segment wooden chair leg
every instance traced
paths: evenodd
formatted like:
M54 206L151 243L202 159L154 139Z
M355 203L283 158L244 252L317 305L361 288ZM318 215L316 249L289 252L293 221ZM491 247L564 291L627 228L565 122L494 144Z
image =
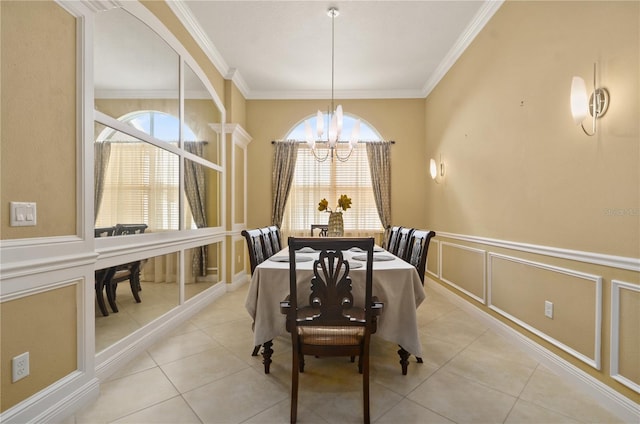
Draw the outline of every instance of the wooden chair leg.
M370 424L370 404L369 381L369 369L370 367L368 353L362 356L366 356L361 362L363 362L362 370L363 378L363 392L364 424Z
M262 352L265 374L269 374L270 372L270 365L272 361L271 358L273 351L272 347L273 343L271 340L266 342L263 345L263 354Z
M417 363L423 363L423 361L422 357L420 357L416 356Z
M139 271L136 270L137 266L134 265L131 270L130 278L129 279L131 291L136 303L141 303L141 299L139 295L140 288Z
M399 363L401 364L402 370L402 374L405 375L407 374L408 366L409 362L408 360L410 356L410 355L405 349L400 346L400 348L397 352L400 357L400 359Z
M253 350L251 356L258 356L259 351L262 345L256 345Z
M297 417L298 386L299 382L299 375L300 357L297 351L297 347L293 346L294 350L292 356L292 375L291 396L291 400L290 421L292 424L296 423Z
M103 316L107 316L110 314L109 313L106 306L104 298L104 285L103 281L96 281L95 286L96 298L98 305L99 308Z
M106 289L107 299L110 306L113 312L115 313L119 312L116 302L116 291L117 283L113 283L110 279L106 285L105 284Z

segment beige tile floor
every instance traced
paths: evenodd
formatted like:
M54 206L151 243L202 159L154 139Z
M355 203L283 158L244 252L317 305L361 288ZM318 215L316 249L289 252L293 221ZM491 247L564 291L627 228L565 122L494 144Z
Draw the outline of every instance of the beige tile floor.
M417 310L424 352L424 364L411 362L408 375L402 377L395 345L374 337L371 354L371 420L376 423L615 423L622 421L578 389L565 383L562 379L487 327L477 322L438 293L428 290L428 298ZM261 357L251 357L252 344L251 319L243 307L248 285L239 290L226 294L136 359L101 385L101 394L96 402L80 411L67 422L77 424L94 423L289 423L290 343L285 335L273 341L275 352L270 375L264 375ZM343 358L307 358L305 373L301 375L298 416L299 423L362 423L361 380L355 365Z

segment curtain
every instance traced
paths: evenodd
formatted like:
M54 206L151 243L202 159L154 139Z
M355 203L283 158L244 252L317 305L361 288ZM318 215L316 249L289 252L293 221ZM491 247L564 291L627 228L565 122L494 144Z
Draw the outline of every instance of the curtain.
M198 228L202 228L207 226L206 219L206 185L205 170L203 166L191 160L185 160L185 192L192 214L195 223ZM194 254L192 260L193 275L206 276L207 253L207 246L202 246L193 250ZM204 157L204 142L185 142L184 145L185 150L199 157Z
M385 229L391 225L391 216L390 193L391 189L390 174L391 169L390 164L390 142L372 142L366 143L373 191L379 217L382 224Z
M106 173L110 157L111 149L111 143L108 141L94 142L94 223L97 218L104 190L104 185Z
M272 211L271 224L281 227L287 199L289 194L294 174L297 157L299 144L295 141L284 141L275 143L275 147L273 163L272 184Z

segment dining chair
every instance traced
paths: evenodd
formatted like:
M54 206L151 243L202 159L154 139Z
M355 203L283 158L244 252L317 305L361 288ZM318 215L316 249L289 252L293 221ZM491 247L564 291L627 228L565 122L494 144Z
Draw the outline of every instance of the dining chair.
M277 250L275 250L271 239L271 232L268 227L263 227L259 229L262 235L262 242L265 260L277 253Z
M241 234L243 235L246 241L249 255L250 267L252 276L256 267L266 259L265 255L265 251L263 247L264 241L263 233L261 229L253 229L251 230L242 230ZM259 352L261 345L254 346L251 356L257 356Z
M409 243L409 247L408 262L415 267L418 272L420 278L423 285L425 276L427 254L430 241L436 234L434 231L424 230L414 230Z
M327 237L328 233L328 224L311 224L311 237L315 237L315 231L319 229L318 236L321 237Z
M274 254L275 253L279 252L282 248L281 235L279 227L275 225L273 225L268 227L270 233L272 246L274 250Z
M246 241L249 255L250 265L251 274L253 274L256 267L266 259L264 253L263 244L263 240L262 231L259 229L255 229L251 230L243 230L241 233L244 237Z
M372 295L373 238L298 238L290 237L288 241L289 251L289 277L290 295L280 303L281 312L286 315L286 330L291 333L292 347L292 373L290 422L295 424L297 417L299 375L305 368L304 356L349 356L352 362L358 357L358 371L362 374L364 423L370 423L369 371L370 361L369 353L370 337L376 331L377 319L383 308L383 304ZM364 292L357 299L352 292L352 283L350 275L352 264L343 257L343 252L352 248L359 248L366 252ZM319 251L318 259L313 262L313 276L307 280L300 280L296 271L296 251L306 247ZM308 304L299 304L298 300L308 297Z
M389 231L388 238L386 242L386 250L393 254L394 254L398 251L396 250L399 237L399 233L402 228L401 226L393 226L389 228Z
M399 230L397 243L395 249L395 255L404 260L407 260L409 251L408 247L411 236L414 230L413 228L404 228L404 227Z

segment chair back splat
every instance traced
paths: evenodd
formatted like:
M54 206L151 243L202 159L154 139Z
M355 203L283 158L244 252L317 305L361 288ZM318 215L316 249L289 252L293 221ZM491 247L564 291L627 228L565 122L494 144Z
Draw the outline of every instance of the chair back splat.
M382 311L383 305L372 295L373 238L299 238L289 237L290 295L280 304L282 313L286 314L286 327L292 338L292 367L291 422L296 423L299 372L304 372L304 356L348 356L352 358L359 357L358 368L363 380L364 422L370 423L369 402L369 356L370 336L376 331L377 317ZM352 270L349 261L345 259L343 252L355 247L366 252L366 266L353 272L365 272L365 287L357 287L354 292L350 275ZM313 263L313 276L308 280L300 279L296 269L296 252L304 247L309 247L319 252L318 257Z

